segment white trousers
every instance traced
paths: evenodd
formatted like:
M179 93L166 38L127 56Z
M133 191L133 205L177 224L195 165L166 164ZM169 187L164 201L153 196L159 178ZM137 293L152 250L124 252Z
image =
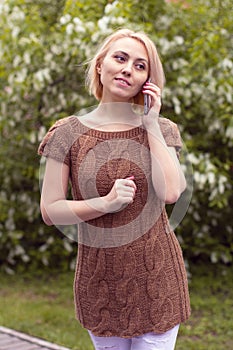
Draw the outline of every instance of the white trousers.
M89 333L95 348L95 350L105 350L109 349L114 350L174 350L177 336L179 328L179 324L173 328L162 334L148 333L143 335L128 339L117 337L100 337L94 336L89 330Z

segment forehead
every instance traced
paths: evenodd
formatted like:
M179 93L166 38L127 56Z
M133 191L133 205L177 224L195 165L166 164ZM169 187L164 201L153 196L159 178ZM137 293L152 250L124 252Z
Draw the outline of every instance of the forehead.
M110 54L117 51L123 51L129 54L130 55L136 56L140 58L143 58L148 60L148 57L146 49L143 43L142 43L138 40L133 38L129 38L127 37L125 38L121 38L112 43L108 51L109 55Z

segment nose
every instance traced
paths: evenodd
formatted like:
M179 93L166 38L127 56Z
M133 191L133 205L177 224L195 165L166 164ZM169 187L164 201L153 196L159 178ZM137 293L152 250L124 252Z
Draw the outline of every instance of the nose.
M122 71L122 75L123 74L126 76L130 76L132 72L132 64L130 62L126 62L128 63L123 67Z

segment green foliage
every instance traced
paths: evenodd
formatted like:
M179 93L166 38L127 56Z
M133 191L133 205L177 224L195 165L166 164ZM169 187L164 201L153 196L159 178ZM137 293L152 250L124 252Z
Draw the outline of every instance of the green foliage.
M19 274L11 276L1 273L0 278L1 282L0 297L0 324L56 343L74 350L92 350L93 346L86 330L75 320L72 289L73 279L73 272L64 272L56 271L55 273L29 274ZM180 327L176 346L176 350L220 350L224 349L228 350L233 348L232 308L233 304L233 269L228 269L226 275L222 275L221 270L213 266L206 269L206 265L193 267L193 275L190 287L192 314L190 319Z
M85 107L93 104L94 100L87 93L84 87L85 62L94 54L96 47L105 35L120 27L128 27L146 31L156 43L164 65L167 82L163 97L163 114L178 123L185 144L188 150L188 159L193 165L194 191L189 209L182 223L176 230L183 246L185 255L191 263L201 258L212 263L221 262L227 265L232 262L233 243L232 214L233 130L232 104L233 96L233 26L231 6L231 0L187 0L183 6L158 0L147 0L142 3L135 0L117 1L93 1L58 0L51 2L47 0L5 0L0 3L1 24L0 51L0 97L1 101L0 118L1 145L0 150L0 265L10 273L17 268L34 267L51 267L59 265L65 269L74 263L76 245L69 242L55 229L44 225L41 220L39 210L39 158L36 154L38 145L49 126L57 119L72 114Z

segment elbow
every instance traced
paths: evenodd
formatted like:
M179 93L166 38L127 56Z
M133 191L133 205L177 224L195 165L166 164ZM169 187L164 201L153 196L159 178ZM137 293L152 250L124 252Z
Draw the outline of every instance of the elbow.
M48 216L46 216L42 215L43 222L48 226L52 226L53 224L51 220L50 220Z
M44 223L48 226L52 226L53 224L53 223L50 219L49 215L48 215L47 211L46 211L44 206L41 206L41 215Z
M174 190L174 192L167 194L165 200L165 204L173 204L177 202L180 197L181 193L177 191L175 192Z
M177 202L181 195L184 191L186 187L186 186L187 185L183 186L178 190L177 189L172 191L168 191L170 192L166 194L165 203L168 204L173 204Z
M167 189L163 188L159 190L158 189L156 190L155 191L160 200L161 200L166 204L172 204L176 203L186 188L186 182L179 187L174 187Z
M166 194L165 203L168 204L173 204L177 202L181 195L185 190L187 185L186 180L184 176L183 175L180 182L180 186L177 187L179 188L174 188L167 192Z
M165 194L164 192L162 193L159 191L156 192L157 195L160 200L166 204L173 204L178 201L179 197L180 197L181 193L180 191L175 190L173 191L169 191Z

